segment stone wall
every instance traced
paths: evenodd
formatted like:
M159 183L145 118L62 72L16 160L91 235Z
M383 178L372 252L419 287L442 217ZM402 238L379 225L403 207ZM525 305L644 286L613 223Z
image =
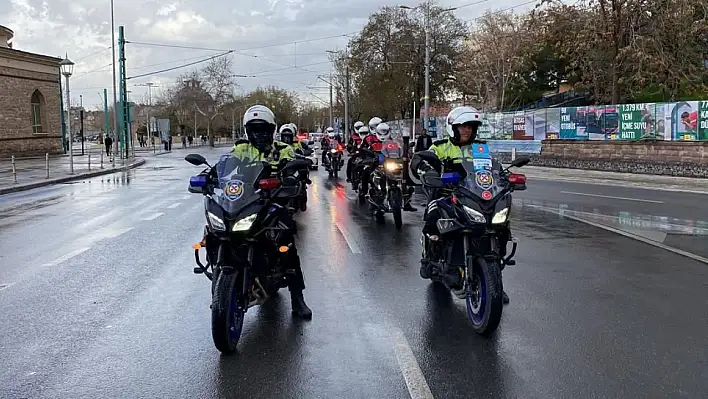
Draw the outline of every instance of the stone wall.
M540 155L531 155L532 161L531 165L566 168L615 171L619 172L708 178L708 142L641 141L629 142L583 141L565 140L543 140Z
M59 74L58 67L55 74L19 69L6 66L3 62L0 66L0 156L13 155L29 155L62 152L61 137L61 127ZM42 133L32 133L31 98L35 90L39 90L42 95L44 102L41 112L42 122Z

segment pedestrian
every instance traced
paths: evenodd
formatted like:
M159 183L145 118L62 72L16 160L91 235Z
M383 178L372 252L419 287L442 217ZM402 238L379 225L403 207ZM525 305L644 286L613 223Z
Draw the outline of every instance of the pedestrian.
M426 133L428 132L423 131L416 140L415 151L416 152L424 151L428 149L432 146L432 138Z
M112 148L113 141L111 137L107 134L104 140L104 142L106 154L109 158L111 156Z

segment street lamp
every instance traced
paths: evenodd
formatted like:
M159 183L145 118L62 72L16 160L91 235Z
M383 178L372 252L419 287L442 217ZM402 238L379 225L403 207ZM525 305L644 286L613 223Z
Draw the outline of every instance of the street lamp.
M424 128L426 133L429 133L429 111L430 105L429 101L430 95L429 91L430 81L430 33L429 35L430 27L430 3L427 2L423 5L413 7L402 5L399 6L400 9L413 10L421 7L425 7L424 14L425 49L425 75L424 98ZM441 12L453 11L457 8L455 7L442 9Z
M69 79L73 72L74 63L68 59L68 54L65 54L65 58L60 62L60 68L62 75L64 75L66 81L67 113L68 114L67 121L67 129L69 133L69 154L70 174L74 174L73 161L73 133L71 129L71 118L70 107L71 109L70 92Z

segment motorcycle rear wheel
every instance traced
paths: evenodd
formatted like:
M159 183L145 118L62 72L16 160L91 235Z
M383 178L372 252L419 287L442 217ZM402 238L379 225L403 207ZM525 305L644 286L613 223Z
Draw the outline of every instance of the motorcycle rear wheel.
M211 307L212 315L212 335L215 346L221 352L225 354L230 354L236 351L236 348L241 336L244 318L247 307L246 303L248 294L243 292L243 279L246 278L245 272L236 272L228 274L221 272L216 283L212 298L212 303Z
M500 322L503 308L502 299L502 289L501 272L497 263L493 263L488 262L482 257L470 257L467 258L467 266L466 275L467 283L465 299L468 317L472 323L474 331L480 335L489 336L497 329Z

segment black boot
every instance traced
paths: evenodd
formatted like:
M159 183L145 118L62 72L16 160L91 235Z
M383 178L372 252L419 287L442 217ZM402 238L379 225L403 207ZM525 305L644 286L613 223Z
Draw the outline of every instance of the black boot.
M308 320L312 318L312 312L305 302L302 290L291 290L291 297L292 313L299 318L308 319Z
M509 297L505 291L503 291L502 294L502 301L504 305L509 304L510 300Z

